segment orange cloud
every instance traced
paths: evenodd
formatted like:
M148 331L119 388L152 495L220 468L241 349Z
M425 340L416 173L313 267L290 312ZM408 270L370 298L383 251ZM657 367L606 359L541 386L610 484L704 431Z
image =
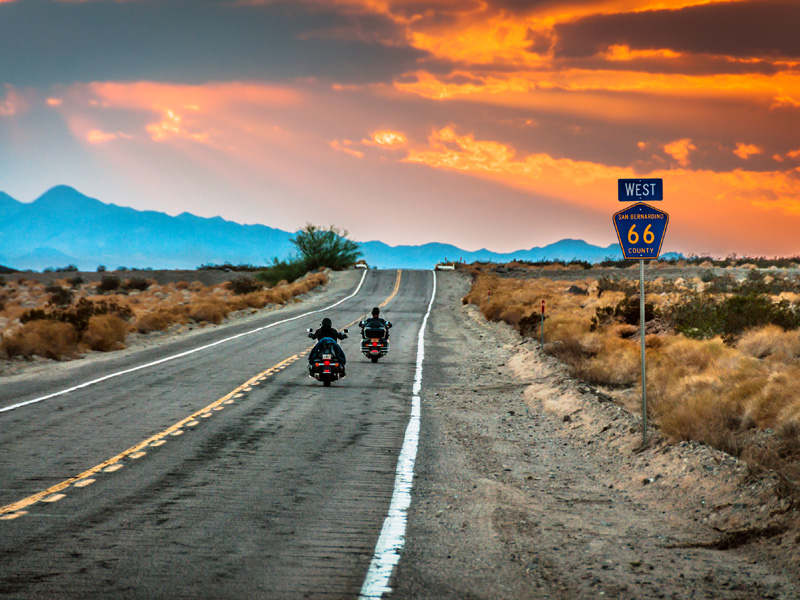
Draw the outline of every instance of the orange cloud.
M363 142L366 144L371 145L376 145L384 147L395 147L404 145L407 141L405 135L399 132L387 130L379 131L372 133L371 140Z
M100 143L117 139L118 135L111 133L106 133L100 130L96 129L91 129L87 134L86 139L91 143Z
M757 146L751 144L737 143L734 153L736 155L744 160L748 159L752 155L756 155L762 153L763 149Z
M206 144L213 141L214 133L209 127L217 119L217 115L246 106L293 106L302 102L300 94L288 88L255 84L225 83L200 86L145 82L131 83L93 83L86 86L90 97L86 103L99 107L135 110L148 110L158 115L158 120L145 126L145 130L150 139L158 143L174 139Z
M664 152L671 156L682 166L687 166L689 162L688 160L688 156L691 151L696 150L696 146L692 143L690 139L682 139L669 143L664 146Z
M429 138L429 147L425 149L411 149L405 159L406 162L419 163L432 167L488 176L517 186L541 191L545 188L551 188L548 193L555 192L565 182L570 182L570 187L579 186L603 179L634 177L630 169L611 167L585 161L576 161L569 159L556 159L545 153L531 155L522 159L516 158L516 150L509 145L493 141L477 140L470 134L459 136L452 128L448 127L433 132ZM563 187L555 194L560 196L567 190ZM555 186L551 185L556 181L561 183Z
M353 142L349 140L345 140L341 142L338 140L334 140L330 142L329 141L329 145L336 150L344 152L359 159L364 158L364 153L360 151L356 150L352 148Z
M800 169L790 171L756 172L738 170L730 173L717 173L705 170L673 169L642 174L631 169L554 157L543 153L519 157L513 146L489 140L478 140L472 135L458 135L451 127L432 132L427 146L410 149L405 161L444 170L455 171L549 198L557 198L564 202L591 210L606 207L609 219L618 206L616 184L619 178L656 177L664 179L665 198L662 207L671 214L670 235L698 251L723 247L758 247L765 253L785 253L791 244L791 233L800 223ZM690 140L678 140L670 149L679 159L693 147ZM756 234L761 227L774 228L775 235L766 240ZM776 228L775 212L786 216Z
M670 59L679 58L683 55L668 49L650 50L631 50L630 47L623 45L613 45L608 47L606 51L602 55L606 60L613 61L618 61L622 62L636 60L644 58L666 58Z

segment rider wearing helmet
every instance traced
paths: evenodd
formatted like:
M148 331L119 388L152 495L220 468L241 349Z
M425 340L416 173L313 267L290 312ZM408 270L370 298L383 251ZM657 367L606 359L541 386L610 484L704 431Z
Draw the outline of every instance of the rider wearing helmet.
M372 316L360 322L359 325L362 330L362 335L365 328L383 329L385 332L385 338L389 338L389 333L388 329L392 327L391 323L380 317L380 310L378 307L374 307L371 312Z
M312 339L321 340L324 338L330 338L337 342L347 338L347 335L333 328L331 318L322 318L321 325L313 334L309 335ZM343 377L345 374L344 369L346 362L346 357L338 342L334 346L343 369ZM309 355L310 359L315 356L321 345L319 341Z

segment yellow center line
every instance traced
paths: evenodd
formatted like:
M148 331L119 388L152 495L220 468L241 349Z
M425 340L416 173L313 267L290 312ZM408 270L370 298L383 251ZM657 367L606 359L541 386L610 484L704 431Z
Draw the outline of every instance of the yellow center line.
M0 507L0 518L5 515L19 511L67 488L75 483L88 478L102 471L110 472L122 467L119 461L141 451L149 445L159 445L164 443L164 438L171 435L181 435L184 426L197 424L191 422L200 417L207 418L212 410L224 408L220 406L235 397L242 397L242 392L254 385L257 381L282 369L306 354L311 350L313 346L301 352L291 356L251 378L221 398L185 418L166 429L150 437L130 448L80 474L65 480L46 489L16 502ZM394 289L390 296L379 306L384 307L398 293L402 272L398 270ZM362 319L359 319L344 327L350 327Z
M51 495L61 491L78 481L85 479L102 471L113 465L119 468L116 464L123 459L141 450L152 443L161 441L166 437L173 434L180 429L203 414L209 412L234 396L266 372L260 373L213 403L197 411L166 429L152 436L130 448L80 474L61 482L42 491L11 504L0 507L0 515L15 512L34 504ZM295 354L267 370L290 363L297 359L296 354Z

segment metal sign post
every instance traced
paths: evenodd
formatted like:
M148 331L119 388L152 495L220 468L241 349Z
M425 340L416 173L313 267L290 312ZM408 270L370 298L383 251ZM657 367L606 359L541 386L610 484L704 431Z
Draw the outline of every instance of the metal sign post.
M625 259L638 259L640 263L640 341L641 359L643 447L647 446L647 410L646 387L645 300L644 267L645 260L657 259L659 255L668 223L669 217L667 213L643 203L637 203L613 215L613 221L623 255Z
M644 260L640 260L640 338L641 360L642 398L643 432L643 447L647 447L647 412L646 389L646 354L645 331L645 309Z
M541 346L542 352L544 349L544 327L545 305L545 300L542 300L541 309L541 328L540 326L541 334Z

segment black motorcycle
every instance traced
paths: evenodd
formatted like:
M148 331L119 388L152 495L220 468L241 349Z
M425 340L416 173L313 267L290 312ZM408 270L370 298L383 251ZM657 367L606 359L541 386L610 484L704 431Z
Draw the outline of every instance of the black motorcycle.
M345 356L343 351L335 339L330 337L326 337L319 340L308 356L308 372L310 377L322 382L325 387L330 386L332 382L340 379L345 376ZM308 336L313 339L314 329L308 329ZM344 329L342 333L346 334L348 330Z
M361 346L361 351L364 356L370 359L373 363L377 363L379 359L387 354L389 350L388 330L393 325L389 322L386 322L386 326L384 326L362 321L360 324L362 333Z

